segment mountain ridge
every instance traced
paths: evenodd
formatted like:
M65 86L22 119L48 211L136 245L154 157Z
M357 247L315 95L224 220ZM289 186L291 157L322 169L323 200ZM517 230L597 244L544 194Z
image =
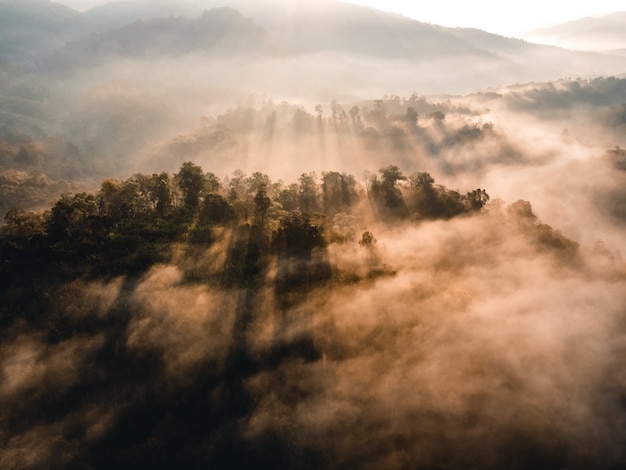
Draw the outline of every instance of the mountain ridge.
M276 38L239 12L229 7L210 9L195 19L178 16L160 17L148 20L139 20L125 26L93 35L85 40L77 40L67 45L65 52L73 58L78 57L89 59L92 64L99 59L108 59L114 56L133 58L150 58L161 55L170 56L183 55L194 51L214 52L219 55L232 53L250 55L278 52L281 48Z
M231 77L247 90L275 93L276 74L288 81L288 88L306 89L305 83L317 88L327 83L340 96L357 96L356 89L388 89L403 93L419 90L425 93L467 93L480 89L523 81L545 81L574 76L618 75L626 70L626 58L621 53L605 54L571 51L468 28L449 28L418 21L398 14L388 13L369 7L328 0L320 3L282 2L206 1L209 13L219 4L227 3L232 14L202 13L186 3L166 3L114 2L82 13L66 8L55 12L51 2L35 1L22 5L4 0L4 9L24 10L37 17L36 11L51 11L50 15L38 16L45 23L33 28L34 21L23 19L0 31L0 61L22 65L40 72L65 75L106 65L111 69L120 61L146 62L158 58L178 60L200 52L207 59L220 59L212 66L228 68L212 76L218 87L235 87ZM66 21L63 28L53 27L58 21ZM270 59L275 62L260 64L260 59ZM207 15L216 17L213 22L207 21ZM128 23L123 24L128 12Z
M599 50L622 49L626 44L626 11L618 11L613 13L599 17L586 17L545 28L536 29L529 32L527 36L542 41L547 41L567 47L590 50Z

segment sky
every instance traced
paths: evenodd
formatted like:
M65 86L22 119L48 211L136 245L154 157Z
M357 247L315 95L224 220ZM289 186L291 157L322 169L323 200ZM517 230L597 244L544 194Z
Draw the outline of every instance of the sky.
M596 0L592 2L579 0L567 2L544 0L526 0L522 2L508 2L500 0L442 0L430 1L392 0L346 0L351 3L366 4L381 9L396 12L418 20L451 27L472 27L507 36L520 36L533 29L555 25L587 16L597 17L618 11L626 10L626 2L622 0Z
M567 2L544 0L526 0L522 2L507 2L500 0L416 0L343 0L351 3L368 5L379 9L399 13L417 20L452 27L472 27L507 36L518 37L533 29L550 26L588 16L596 17L617 11L626 10L626 2L622 0L571 1ZM76 9L85 9L107 2L103 0L55 0ZM181 0L201 4L203 0Z

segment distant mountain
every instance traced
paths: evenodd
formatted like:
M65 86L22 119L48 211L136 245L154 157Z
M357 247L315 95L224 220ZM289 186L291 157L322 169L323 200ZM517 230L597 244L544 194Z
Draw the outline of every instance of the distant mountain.
M260 25L301 50L311 52L331 52L389 59L408 58L417 59L474 55L484 56L485 52L477 49L462 39L450 34L447 28L421 22L396 14L381 11L373 8L329 0L320 0L315 2L270 0L259 2L252 2L245 0L228 0L228 4L254 19ZM208 0L202 4L217 6L223 4L224 0Z
M63 45L64 42L86 31L86 27L79 12L48 0L0 0L0 60L7 60L24 62L38 56L43 55Z
M527 36L534 38L569 47L588 50L605 50L622 49L626 47L626 12L617 12L598 18L587 17L548 28L538 29L530 32Z
M257 91L261 93L289 93L313 95L322 89L324 96L358 96L363 90L408 93L418 90L422 93L469 93L477 89L527 81L547 81L561 78L617 75L626 72L626 58L623 53L606 54L582 53L500 36L475 29L446 28L368 7L328 0L305 1L297 0L182 0L126 1L112 2L82 13L45 0L0 0L0 62L23 66L44 77L48 72L62 73L68 79L75 70L110 65L108 73L116 72L115 61L144 62L158 58L171 60L197 53L203 54L205 66L218 66L219 73L211 73L211 84L222 89ZM272 57L273 61L250 60L210 62L212 58L256 59ZM196 61L185 64L185 72L197 77ZM604 19L616 24L625 19L616 14ZM169 66L175 69L181 64L172 62ZM207 8L202 14L199 5Z
M474 48L486 51L493 54L502 55L514 55L537 49L540 45L530 44L526 41L518 39L505 37L495 34L472 28L445 28L448 33Z
M159 0L145 1L132 1L127 0L110 2L93 8L83 13L83 17L95 31L104 31L119 28L133 23L139 21L147 21L158 18L183 16L188 17L199 16L203 9L184 1Z
M182 16L157 18L145 21L137 21L119 28L92 35L86 38L73 41L63 48L61 53L47 58L44 62L50 68L56 68L94 66L107 60L123 58L142 59L149 59L161 56L170 56L174 57L194 52L210 53L216 56L246 56L276 54L283 50L284 46L268 32L234 9L226 7L206 11L198 17L192 19Z
M389 61L408 61L415 66L415 71L430 74L429 79L442 73L441 81L452 81L451 73L467 77L467 81L482 81L487 87L495 77L503 83L521 81L544 81L570 76L611 75L626 70L625 57L586 54L501 36L475 29L442 27L368 7L328 0L311 2L292 0L266 0L262 2L246 0L227 0L228 4L248 15L267 30L304 51L332 53L351 60L370 59ZM212 6L222 4L225 0L204 0L203 5ZM415 75L416 86L423 82Z

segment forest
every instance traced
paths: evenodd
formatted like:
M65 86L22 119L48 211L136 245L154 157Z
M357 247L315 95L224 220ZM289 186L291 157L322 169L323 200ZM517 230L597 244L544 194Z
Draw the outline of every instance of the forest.
M397 350L426 322L425 346L439 335L434 318L458 310L470 315L472 304L481 298L479 284L493 282L491 273L475 285L466 285L468 274L506 255L513 264L529 256L549 263L553 272L568 282L601 277L617 287L626 277L620 256L600 244L590 253L536 217L529 202L491 201L484 188L461 192L436 184L430 173L420 172L405 176L396 164L384 167L359 182L354 176L341 172L303 173L295 183L273 182L267 174L236 171L223 179L191 162L185 162L176 173L136 174L124 180L104 179L98 191L63 194L49 209L39 211L9 210L0 229L2 304L0 308L4 373L2 422L6 435L24 436L10 439L0 462L22 467L81 468L166 468L174 464L192 468L237 468L404 467L411 464L460 466L468 460L497 469L512 455L527 465L549 468L574 456L588 462L568 441L543 442L561 436L538 416L512 427L492 416L502 435L497 438L470 409L458 416L411 400L400 408L422 423L394 431L388 428L388 418L374 414L365 421L340 404L326 423L307 415L307 407L318 408L343 380L353 381L365 361L411 354L415 349ZM388 380L415 381L396 370L385 372L373 365L373 383L357 385L351 400L387 400L386 392L376 390ZM443 429L430 431L423 444L440 446L429 450L414 446L415 433L436 422L477 432L466 445ZM501 363L502 387L518 394L526 387L510 366ZM388 303L417 303L420 314L392 318L384 314ZM359 426L355 441L320 440L317 432L329 435ZM473 439L496 439L494 460L486 461ZM417 265L413 254L392 252L413 242L419 255ZM383 316L377 320L363 302L381 304ZM406 282L407 273L413 287L405 293L393 291ZM465 347L461 336L450 347ZM315 420L302 429L301 419ZM478 380L474 370L466 380Z
M619 468L621 429L620 351L626 266L620 253L622 229L626 216L622 109L609 98L620 93L626 81L608 78L505 88L499 92L438 100L387 95L378 100L306 107L255 99L231 108L153 146L141 147L130 135L143 136L136 114L116 142L97 134L80 141L13 131L4 133L1 188L4 217L0 230L0 308L3 446L0 466L23 468L209 468L460 468L466 465L497 469L516 461L517 468ZM520 125L535 119L556 125L556 132L547 127ZM536 213L536 207L559 225L547 225ZM339 170L323 170L323 163L342 162ZM576 375L568 371L571 360L579 364ZM613 144L595 143L600 134ZM515 128L503 123L513 115ZM584 408L572 416L573 404Z
M293 261L297 265L307 261L280 281L295 285L307 285L310 273L320 270L330 277L331 267L325 256L312 262L313 249L323 250L331 243L358 243L370 250L375 249L375 238L366 228L368 223L377 220L387 224L417 223L421 220L447 219L480 211L490 198L484 189L475 189L464 194L436 184L431 175L425 172L406 176L394 165L380 169L379 175L370 175L363 186L351 175L334 171L324 172L320 180L313 172L302 174L297 183L272 182L268 175L256 172L248 176L239 169L223 180L191 162L185 162L176 174L136 174L125 180L104 179L97 193L65 193L49 210L36 212L16 208L8 211L1 227L3 271L2 283L7 299L11 299L11 285L21 278L30 280L37 272L56 273L62 280L66 271L69 278L126 275L139 276L155 264L167 262L174 246L200 247L208 249L219 240L230 240L223 266L214 272L193 267L185 278L191 282L211 282L217 286L244 287L261 281L270 256ZM15 320L9 309L3 315L4 326Z
M626 464L626 58L623 49L577 51L472 29L441 26L361 5L331 0L123 0L80 11L53 0L0 0L0 469L439 469L622 469ZM619 12L541 32L590 43L620 43L626 18Z

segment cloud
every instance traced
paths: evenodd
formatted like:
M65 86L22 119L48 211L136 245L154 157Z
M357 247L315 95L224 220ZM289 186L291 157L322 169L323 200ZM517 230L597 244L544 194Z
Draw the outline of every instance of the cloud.
M258 402L245 434L254 442L275 433L290 447L312 452L326 464L379 468L388 465L448 465L455 468L470 464L486 468L536 465L606 465L620 446L612 413L621 413L618 395L605 393L606 370L621 360L616 348L621 342L620 326L624 296L620 284L587 277L566 263L552 250L542 251L539 241L519 232L513 225L499 227L491 216L483 220L469 219L411 227L392 233L378 233L379 242L386 245L387 259L398 271L398 276L366 284L333 289L330 296L314 291L297 314L311 316L310 333L323 358L313 363L300 360L286 361L276 369L259 373L246 382Z
M97 467L151 463L224 467L272 464L277 467L428 468L599 468L623 465L624 307L626 303L623 224L624 178L618 134L599 119L624 85L610 81L533 85L434 103L391 97L380 102L354 102L343 116L338 107L278 104L265 99L227 110L172 138L169 134L128 165L162 171L152 165L190 159L221 175L237 168L295 180L302 171L340 170L357 174L396 163L407 173L429 171L437 182L464 192L482 186L492 197L484 211L443 221L376 223L365 193L351 216L343 213L325 222L345 240L316 247L300 259L276 246L255 247L266 256L253 283L237 282L236 257L253 245L252 228L214 229L203 243L177 243L168 262L154 266L137 278L81 279L46 294L40 319L24 316L8 327L0 355L0 416L8 429L0 437L2 466L80 465ZM357 243L365 230L378 240L374 249ZM126 97L106 89L93 103ZM131 103L153 109L150 93ZM166 80L168 63L151 80ZM289 278L299 272L308 283ZM348 114L356 103L359 119ZM408 106L419 108L417 121Z
M126 346L131 350L153 349L161 353L164 364L165 374L174 378L183 379L197 367L209 363L218 368L223 368L232 343L233 329L238 293L207 289L203 286L186 286L182 284L184 274L174 266L157 266L151 270L137 287L132 300L135 313L129 324L128 337Z

